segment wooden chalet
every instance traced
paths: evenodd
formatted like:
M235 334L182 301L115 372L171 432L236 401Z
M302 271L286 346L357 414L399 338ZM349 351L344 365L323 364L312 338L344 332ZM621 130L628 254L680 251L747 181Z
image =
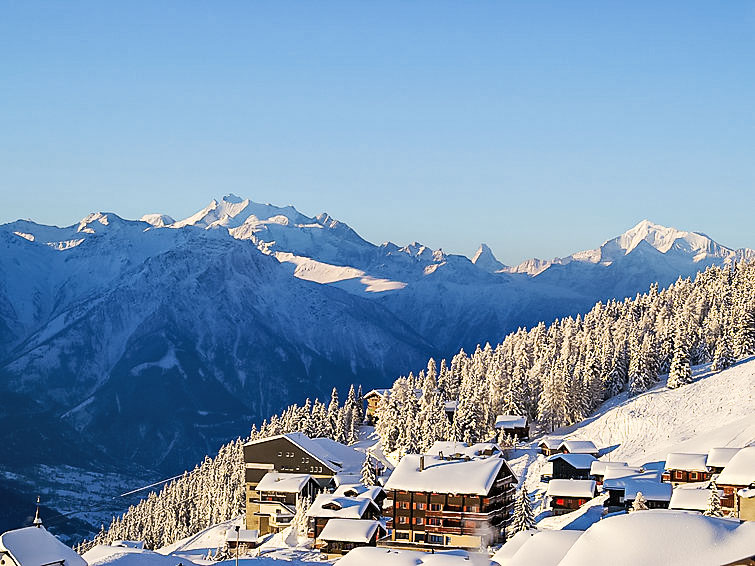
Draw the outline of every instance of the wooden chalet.
M720 474L729 462L742 448L733 448L727 447L723 448L717 447L719 448L712 448L708 454L706 460L706 466L708 467L712 474Z
M495 430L502 430L506 434L521 440L529 440L529 425L526 417L515 415L497 415L495 423Z
M317 492L333 485L335 475L347 472L357 473L365 456L351 448L326 439L312 439L301 433L288 433L245 443L243 448L245 467L246 505L246 529L259 531L261 535L280 530L289 521L295 506L296 498L300 495L312 496ZM262 495L257 489L259 484L268 473L278 474L269 477ZM287 491L300 484L302 490L295 493ZM305 476L309 477L314 483L310 482ZM281 478L282 473L289 475Z
M628 464L625 462L609 462L598 460L593 460L590 469L590 479L594 479L599 487L602 485L607 472L607 470L616 468L621 469L628 469Z
M381 510L375 502L368 497L351 497L325 493L317 496L311 505L307 513L308 521L308 536L317 542L321 533L331 519L356 520L378 520L381 515Z
M567 479L555 480L549 481L546 493L550 500L550 506L554 515L561 515L578 509L588 501L594 498L597 494L597 487L594 480L579 480Z
M712 475L706 463L707 459L707 454L685 453L669 453L666 458L665 467L662 477L662 481L677 485L681 483L701 482L710 480Z
M449 453L424 455L408 454L398 464L385 486L388 496L383 513L388 520L389 540L380 541L379 545L427 550L444 549L450 547L469 549L485 548L506 539L504 529L513 506L516 478L505 460L497 453L493 455L474 455L487 451L479 445L468 446L463 443L457 443L456 456Z
M539 442L538 447L543 455L550 456L559 452L559 449L563 442L563 438L559 437L545 437Z
M552 479L592 479L590 473L591 467L595 459L592 455L586 454L556 454L549 457L547 461L551 466L549 478L540 478L549 481Z
M387 496L385 490L379 486L375 486L367 487L362 484L341 484L333 493L334 496L343 497L370 498L380 509Z
M755 485L755 446L750 446L741 449L730 459L716 480L717 485L723 492L723 496L721 500L721 504L725 515L736 516L738 504L742 502L738 497L738 492L749 488Z
M386 536L386 530L378 520L345 519L331 518L319 534L315 547L329 558L345 554L356 547L370 546L375 547L378 540Z
M390 389L372 389L372 390L363 395L363 399L366 404L365 409L365 421L371 424L375 424L377 421L377 414L379 406L383 399L387 397L390 393Z
M225 543L228 550L233 556L245 554L247 551L257 547L259 543L259 532L255 530L239 529L233 529L229 528L226 532Z
M586 440L570 440L566 439L560 445L557 451L566 454L582 454L591 455L596 459L599 455L599 450L592 441Z

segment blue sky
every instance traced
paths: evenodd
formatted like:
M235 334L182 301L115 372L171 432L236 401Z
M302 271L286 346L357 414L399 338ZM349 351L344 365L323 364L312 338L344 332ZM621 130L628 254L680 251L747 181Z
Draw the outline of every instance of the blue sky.
M414 241L469 255L482 240L507 264L532 256L551 257L595 246L647 217L662 224L704 231L725 245L755 247L752 217L755 203L755 3L751 2L211 2L2 2L0 12L0 222L29 217L42 223L70 224L93 210L109 210L131 219L153 211L183 217L230 191L259 201L293 205L311 216L325 210L373 241Z

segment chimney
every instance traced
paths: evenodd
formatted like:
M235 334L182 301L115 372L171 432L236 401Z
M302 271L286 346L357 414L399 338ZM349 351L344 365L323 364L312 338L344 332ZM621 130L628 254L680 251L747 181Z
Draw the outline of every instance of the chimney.
M424 469L425 466L424 457L425 459L424 455L420 455L419 462L419 470L421 473Z

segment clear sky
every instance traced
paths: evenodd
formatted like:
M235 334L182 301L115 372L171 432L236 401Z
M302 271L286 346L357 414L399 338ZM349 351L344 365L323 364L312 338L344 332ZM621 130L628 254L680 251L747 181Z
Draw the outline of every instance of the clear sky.
M593 247L647 217L658 223L705 232L727 246L755 246L755 1L700 2L481 2L303 2L168 2L39 2L0 1L0 223L19 218L68 225L94 210L110 210L130 219L157 211L181 218L201 208L213 197L233 192L257 201L293 205L308 215L325 211L346 222L371 241L420 242L470 256L482 240L504 261L511 264L530 256L551 257Z

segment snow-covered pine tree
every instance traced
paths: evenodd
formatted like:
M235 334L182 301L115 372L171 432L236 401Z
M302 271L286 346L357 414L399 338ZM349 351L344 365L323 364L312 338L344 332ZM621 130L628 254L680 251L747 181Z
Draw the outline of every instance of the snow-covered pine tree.
M371 454L367 452L361 468L361 483L367 487L378 486L375 462Z
M736 356L741 359L755 354L755 309L750 305L744 304L738 317L735 332L735 342L734 344Z
M723 517L723 515L719 490L715 482L711 480L709 487L709 498L707 507L703 514L707 516L716 517Z
M667 384L668 388L677 388L692 382L692 380L688 348L684 331L681 330L676 333L674 355L672 361Z
M647 500L644 496L641 491L638 491L632 504L632 511L648 510Z
M711 366L714 371L720 371L732 366L735 360L734 359L729 333L725 328L723 333L719 339L715 351L712 366Z
M508 530L509 538L519 532L535 528L535 517L531 505L526 487L523 485L518 494L514 506L514 512Z

